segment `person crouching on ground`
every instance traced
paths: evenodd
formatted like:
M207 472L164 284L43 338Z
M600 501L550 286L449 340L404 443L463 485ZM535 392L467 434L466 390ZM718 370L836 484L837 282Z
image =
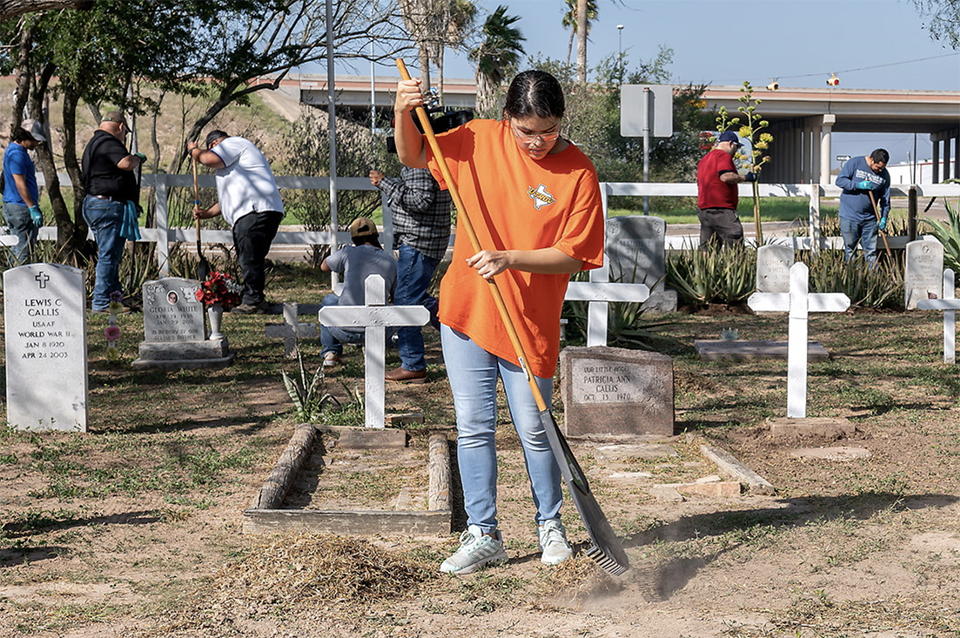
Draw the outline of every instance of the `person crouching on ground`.
M560 82L546 72L534 70L520 73L509 86L502 120L474 120L437 137L452 174L468 215L484 250L475 253L466 234L457 232L452 261L441 282L439 315L443 356L454 399L458 436L458 458L468 527L460 536L461 548L439 566L442 572L463 574L508 560L497 520L497 463L495 441L498 377L502 380L514 426L520 439L531 484L542 562L554 566L573 554L560 518L562 499L560 469L551 451L539 410L489 289L489 280L495 277L528 358L527 364L549 406L559 351L559 328L563 298L572 273L602 266L604 219L597 173L588 158L560 133L565 106ZM424 104L420 80L400 81L395 104L396 143L402 164L415 168L430 168L437 180L443 180L436 158L413 123L411 110Z
M397 261L380 246L378 230L372 219L358 216L349 226L354 246L345 246L325 258L321 264L321 271L343 274L343 288L340 295L327 294L322 301L322 306L363 306L365 299L365 283L368 276L377 274L383 277L388 296L392 298L397 278ZM330 369L339 363L344 343L363 344L365 332L363 328L357 329L320 325L323 366Z

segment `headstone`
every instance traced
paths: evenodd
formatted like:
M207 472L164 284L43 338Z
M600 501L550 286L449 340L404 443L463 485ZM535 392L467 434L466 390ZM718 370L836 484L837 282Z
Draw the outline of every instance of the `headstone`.
M321 308L318 313L319 322L324 325L352 328L363 328L365 332L364 348L365 352L365 428L385 428L385 417L386 327L425 325L430 319L430 312L424 306L387 306L385 284L382 276L374 274L367 277L365 284L365 306L330 306Z
M655 312L674 312L677 308L677 292L665 289L666 259L665 241L666 233L666 222L661 218L650 216L617 216L606 219L605 227L605 257L609 264L609 282L646 284L650 290L650 296L644 304L644 310Z
M793 265L790 270L791 285L789 293L754 293L748 300L749 307L755 311L778 312L789 312L788 343L788 399L787 414L788 418L806 418L807 369L808 359L808 317L810 312L842 312L849 308L850 302L848 297L841 293L818 293L810 294L808 284L809 270L806 264L799 262Z
M200 287L200 281L182 278L164 278L145 282L142 287L145 336L139 347L139 358L131 364L136 368L185 369L222 367L230 364L235 355L231 352L226 338L206 339L205 308L195 296Z
M795 261L794 249L790 246L776 245L765 245L757 248L756 292L767 293L788 293L790 289L790 269Z
M955 298L955 275L951 269L945 269L943 273L943 299L918 299L917 308L923 310L938 310L944 312L943 325L944 362L952 364L956 362L956 312L960 307L960 300Z
M88 384L86 338L86 315L83 271L66 265L41 263L25 265L3 272L5 329L7 423L18 430L43 430L86 431Z
M265 324L265 337L270 338L282 338L284 343L284 354L287 359L296 359L298 355L298 342L302 339L316 339L318 335L317 330L317 324L298 322L299 310L299 304L292 302L284 302L282 312L284 319L284 324Z
M905 309L916 309L918 301L922 299L937 299L942 297L942 281L944 257L942 244L935 240L917 240L906 244L906 252L904 276L905 304Z
M672 358L663 354L601 346L591 347L567 347L560 353L561 389L565 417L563 431L568 438L619 439L653 434L672 436L674 432L674 379Z

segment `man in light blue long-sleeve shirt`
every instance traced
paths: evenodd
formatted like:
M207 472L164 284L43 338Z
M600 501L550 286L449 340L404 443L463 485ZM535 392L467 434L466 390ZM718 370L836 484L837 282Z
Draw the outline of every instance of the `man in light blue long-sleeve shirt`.
M843 238L846 260L851 259L858 242L863 250L866 258L871 267L875 266L877 258L877 243L878 231L885 231L890 207L890 187L891 181L889 173L885 168L889 160L889 153L884 149L876 149L868 156L853 157L844 164L835 182L843 190L840 197L839 217L841 233ZM878 220L872 200L876 201L879 216Z

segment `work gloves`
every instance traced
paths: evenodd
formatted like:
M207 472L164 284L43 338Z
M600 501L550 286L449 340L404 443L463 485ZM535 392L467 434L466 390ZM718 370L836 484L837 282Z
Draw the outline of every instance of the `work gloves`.
M43 226L44 220L42 211L38 205L34 205L28 209L30 215L33 222L38 228Z
M878 229L881 231L886 231L888 217L885 215L879 219L878 225Z
M134 154L139 160L141 165L145 165L147 160L147 159L146 155L140 152L134 153Z
M869 180L864 180L857 183L857 188L860 190L872 190L876 187L875 183Z
M744 176L744 181L747 182L756 182L758 178L755 172L747 172Z

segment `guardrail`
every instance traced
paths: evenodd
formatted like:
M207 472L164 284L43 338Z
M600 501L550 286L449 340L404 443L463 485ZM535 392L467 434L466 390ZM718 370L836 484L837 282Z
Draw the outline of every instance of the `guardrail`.
M193 175L143 174L142 186L155 188L156 228L141 228L142 242L155 242L158 263L162 274L169 274L169 242L196 242L195 227L170 227L167 203L170 188L193 188ZM842 189L832 185L808 184L759 184L759 197L806 197L809 201L809 235L802 237L772 237L767 242L791 246L796 250L842 249L842 239L838 237L822 237L820 230L820 202L822 198L838 198ZM697 185L693 183L632 183L609 182L600 184L605 215L608 210L608 198L612 196L656 197L697 197ZM343 231L281 231L273 242L277 245L337 245L350 242L349 232ZM911 189L916 189L917 197L960 197L960 184L935 184L931 185L892 185L891 197L908 197ZM280 190L329 190L331 180L326 177L302 177L287 176L276 178ZM336 177L337 190L378 191L365 177ZM393 230L392 215L386 197L381 193L383 212L382 242L386 246L392 246ZM671 235L666 238L666 248L671 249L691 248L700 244L698 235ZM228 230L201 230L200 243L232 243L232 232ZM48 226L40 230L40 240L56 240L57 227ZM752 200L752 184L742 184L738 187L741 200ZM211 175L199 176L200 187L215 188L215 178ZM16 245L16 236L0 233L0 245ZM906 241L905 237L890 237L891 248L902 248ZM60 174L61 185L72 185L68 175ZM746 219L745 228L749 229L751 223ZM38 180L42 185L42 175L38 175Z

